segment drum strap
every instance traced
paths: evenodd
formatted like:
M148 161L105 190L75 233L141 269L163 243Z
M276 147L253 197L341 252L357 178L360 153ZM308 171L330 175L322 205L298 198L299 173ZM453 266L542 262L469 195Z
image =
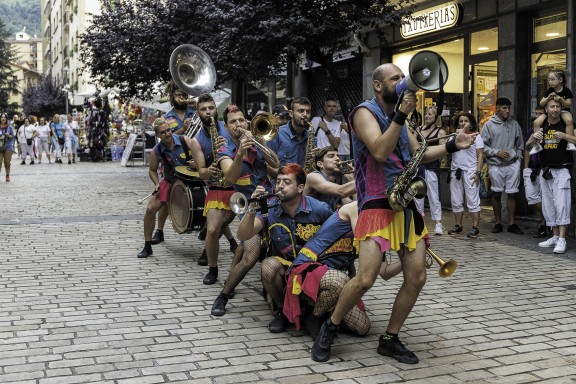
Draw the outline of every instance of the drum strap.
M158 152L162 158L164 165L165 171L165 178L171 183L173 182L176 177L175 170L174 166L167 159L163 151L158 150ZM188 146L183 135L178 135L179 138L184 150L184 154L186 158L186 164L191 160L189 153L190 151ZM170 175L167 178L166 175Z

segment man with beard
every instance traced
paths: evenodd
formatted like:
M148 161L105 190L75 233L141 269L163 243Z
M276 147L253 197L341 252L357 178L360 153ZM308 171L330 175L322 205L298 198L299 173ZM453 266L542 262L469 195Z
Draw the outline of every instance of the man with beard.
M309 135L315 133L311 132L309 120L311 115L311 101L304 97L297 97L292 101L289 113L290 119L287 124L280 127L278 133L275 138L268 142L268 146L273 152L277 154L280 162L280 166L290 163L295 163L304 167L307 153L307 146ZM269 173L273 178L277 173L278 169L269 168Z
M172 79L165 87L165 94L168 95L172 107L166 114L162 115L169 125L171 130L174 135L183 135L184 129L191 121L196 111L188 105L188 95L177 87L177 86ZM152 244L158 244L164 241L164 235L163 231L167 217L169 215L167 207L165 204L158 212L158 221L156 230L152 238ZM194 163L190 165L194 168Z
M274 168L278 167L278 158L272 151L265 152L254 146L254 141L249 138L250 133L246 131L248 125L243 113L236 105L231 104L226 109L223 115L225 126L231 137L226 146L222 147L218 153L220 166L227 180L232 184L235 191L243 194L248 199L257 187L261 185L269 196L272 192L272 186L267 176L267 165ZM239 245L238 250L230 267L230 271L223 288L213 305L211 312L213 316L223 316L225 312L225 307L235 288L258 261L261 249L261 237L257 235Z
M304 245L330 216L333 212L327 204L308 196L302 196L306 180L306 175L303 168L299 164L289 163L279 168L276 180L276 195L281 203L270 209L267 216L256 214L256 203L251 203L239 225L237 235L240 240L246 241L264 231L268 233L270 241L268 254L273 256L262 260L261 275L263 287L273 304L271 305L275 316L268 327L271 333L280 333L286 330L288 321L282 310L284 302L285 273ZM266 189L258 185L251 197L256 199L267 195Z
M304 191L304 195L311 196L320 201L326 202L334 211L344 204L350 202L349 197L356 193L356 188L354 180L343 182L343 177L341 173L341 169L337 150L330 145L319 150L315 155L317 170L308 174ZM343 198L348 200L343 202Z
M154 121L153 125L156 135L161 140L153 149L150 155L149 176L154 185L153 196L149 199L144 220L144 229L145 245L143 250L138 254L138 258L146 258L153 254L152 247L152 232L154 228L155 215L161 207L168 203L169 193L172 182L176 179L175 166L185 165L191 161L191 156L190 149L192 145L192 140L184 136L179 136L173 135L168 123L164 118L159 118ZM159 164L163 164L165 176L160 183L158 176L158 168Z
M375 98L359 105L350 116L354 152L357 159L355 173L359 214L354 234L354 244L359 251L359 272L344 287L331 317L323 324L312 348L312 359L316 361L328 361L331 354L331 344L339 329L344 317L373 285L381 270L383 253L391 249L399 253L404 279L403 283L397 294L385 335L381 336L377 352L383 355L390 356L403 363L415 364L419 359L400 342L398 333L413 307L426 280L425 262L428 233L423 219L412 200L404 210L397 212L392 209L388 199L388 188L394 184L396 177L403 173L412 155L420 149L417 139L406 127L405 122L408 114L413 111L416 104L416 95L412 92L405 93L397 111L394 110L398 100L395 88L404 76L398 66L388 63L375 68L372 78ZM459 133L455 140L440 146L427 147L423 155L423 161L430 161L471 146L477 134L469 134L467 130Z
M197 113L202 122L203 126L192 141L192 153L200 177L207 182L209 189L204 206L204 214L206 222L205 253L209 270L202 282L207 285L214 284L218 276L218 267L219 239L226 229L229 232L228 224L234 219L234 215L230 208L230 198L234 191L232 187L219 185L215 178L219 172L218 160L215 156L213 146L219 149L230 141L230 136L223 123L218 121L216 103L210 94L203 94L198 97L197 106ZM210 129L212 124L216 125L218 137L211 137ZM201 257L197 264L205 265Z

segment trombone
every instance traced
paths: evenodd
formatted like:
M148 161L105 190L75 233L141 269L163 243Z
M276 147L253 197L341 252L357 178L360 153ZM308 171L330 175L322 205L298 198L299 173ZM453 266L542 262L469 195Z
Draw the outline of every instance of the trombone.
M258 148L263 154L266 157L270 159L274 159L274 154L270 149L258 141L258 138L266 142L271 141L278 134L279 126L277 118L271 113L266 112L258 115L250 122L250 130L248 131L239 127L235 127L234 130L238 133L252 141L254 146Z
M426 267L430 269L433 264L435 260L440 266L439 273L439 277L448 277L453 274L457 267L457 263L455 260L451 259L445 262L434 252L428 248L426 251L427 256L426 261Z

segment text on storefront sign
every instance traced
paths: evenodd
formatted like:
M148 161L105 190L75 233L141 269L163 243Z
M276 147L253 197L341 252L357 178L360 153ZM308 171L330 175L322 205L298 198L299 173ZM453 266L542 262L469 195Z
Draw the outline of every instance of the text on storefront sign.
M414 13L410 16L406 17L402 19L401 32L402 37L406 38L428 33L452 27L458 24L462 14L461 10L462 4L450 3L437 7L428 9Z

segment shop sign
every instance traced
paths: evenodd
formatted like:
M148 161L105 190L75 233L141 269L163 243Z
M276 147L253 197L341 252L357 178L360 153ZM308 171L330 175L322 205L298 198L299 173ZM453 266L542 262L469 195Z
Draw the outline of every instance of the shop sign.
M462 5L455 2L451 2L437 7L430 8L420 11L414 13L409 16L402 19L401 32L402 37L408 38L437 31L453 27L460 22L462 14Z

